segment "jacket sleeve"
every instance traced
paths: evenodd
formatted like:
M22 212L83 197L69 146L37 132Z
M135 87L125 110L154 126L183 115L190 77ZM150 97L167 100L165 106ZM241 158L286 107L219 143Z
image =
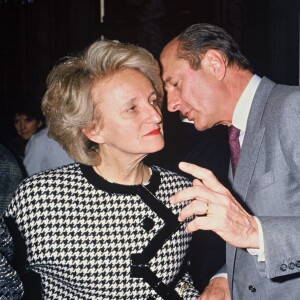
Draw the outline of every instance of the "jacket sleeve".
M261 197L261 206L265 205L266 201L272 201L269 214L265 212L258 216L261 223L264 237L265 258L265 262L257 262L257 268L264 277L273 278L290 275L299 276L300 268L300 243L299 239L300 217L300 133L300 121L299 117L300 109L300 93L298 92L286 98L279 115L277 119L279 136L277 137L281 147L277 151L277 155L272 156L281 158L280 163L280 168L273 167L270 172L264 175L273 175L263 178L268 183L269 181L269 186L265 185L264 188L256 192ZM269 180L271 177L273 181Z
M179 296L183 298L181 299L189 300L198 299L199 295L199 291L194 287L191 276L190 276L189 272L188 272L184 274L184 276L179 281L176 286L175 289Z
M1 218L0 225L0 298L3 299L14 300L21 299L23 293L23 289L21 280L19 276L12 266L13 255L13 251L14 247L12 237L11 237L3 218Z

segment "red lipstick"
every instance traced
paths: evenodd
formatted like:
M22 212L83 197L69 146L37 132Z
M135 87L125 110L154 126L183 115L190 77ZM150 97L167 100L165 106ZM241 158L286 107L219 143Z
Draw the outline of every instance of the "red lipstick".
M160 134L160 129L159 128L154 130L153 130L146 134L146 136L152 135L156 135Z

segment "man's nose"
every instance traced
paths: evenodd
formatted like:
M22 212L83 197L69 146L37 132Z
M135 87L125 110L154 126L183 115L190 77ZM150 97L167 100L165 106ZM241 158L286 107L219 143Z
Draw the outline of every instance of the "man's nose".
M180 98L173 93L168 93L167 96L167 107L168 111L173 112L180 110L180 106L182 101L181 100Z

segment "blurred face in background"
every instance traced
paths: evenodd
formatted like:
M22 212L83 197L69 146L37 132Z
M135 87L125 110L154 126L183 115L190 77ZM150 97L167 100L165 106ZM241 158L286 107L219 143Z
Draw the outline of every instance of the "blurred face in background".
M29 140L33 134L35 134L38 129L42 124L42 122L41 121L21 113L16 113L14 119L14 125L17 132L20 137L25 140Z

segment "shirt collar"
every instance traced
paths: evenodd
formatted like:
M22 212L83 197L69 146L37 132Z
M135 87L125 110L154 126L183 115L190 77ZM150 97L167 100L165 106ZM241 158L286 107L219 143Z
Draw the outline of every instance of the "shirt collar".
M255 93L261 80L262 79L258 76L254 74L244 90L238 101L234 111L232 121L232 125L244 132L246 131L246 127L248 118Z

